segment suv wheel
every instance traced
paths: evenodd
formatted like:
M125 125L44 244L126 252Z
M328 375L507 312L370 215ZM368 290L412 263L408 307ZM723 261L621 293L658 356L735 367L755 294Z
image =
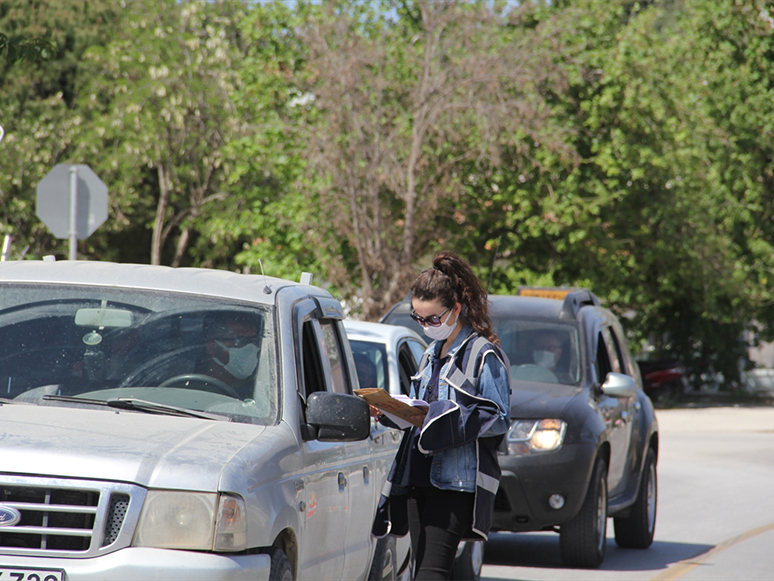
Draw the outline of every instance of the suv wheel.
M631 509L629 516L625 518L614 517L614 529L616 542L619 547L643 549L647 548L651 545L654 536L657 504L657 483L656 456L653 450L649 448L647 455L637 498Z
M605 461L601 458L597 458L587 493L580 511L572 520L560 526L560 548L562 561L567 566L583 568L596 568L603 562L605 551L607 519L607 467Z

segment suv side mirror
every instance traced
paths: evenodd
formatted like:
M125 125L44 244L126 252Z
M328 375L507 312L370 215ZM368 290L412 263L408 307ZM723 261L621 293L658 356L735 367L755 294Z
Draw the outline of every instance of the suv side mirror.
M636 396L637 388L634 379L629 376L619 373L609 372L602 387L602 391L606 396L621 398L627 398Z
M371 423L368 403L365 399L354 395L325 392L314 392L307 398L306 409L306 417L307 423L316 433L313 438L322 441L356 441L366 439L370 434Z

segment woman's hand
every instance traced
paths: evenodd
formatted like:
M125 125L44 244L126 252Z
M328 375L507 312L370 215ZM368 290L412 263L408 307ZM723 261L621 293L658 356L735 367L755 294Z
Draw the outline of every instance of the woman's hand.
M381 417L382 413L379 409L372 405L369 405L369 408L370 416L379 419L377 418Z

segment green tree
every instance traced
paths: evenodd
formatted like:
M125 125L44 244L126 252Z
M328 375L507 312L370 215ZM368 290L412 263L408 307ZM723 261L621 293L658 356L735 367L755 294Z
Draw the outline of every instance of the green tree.
M319 215L306 199L313 185L303 182L306 144L298 129L305 96L300 93L298 76L303 75L306 49L297 34L299 24L309 9L302 4L292 8L286 2L256 3L241 21L239 30L244 46L244 55L236 65L240 81L234 95L237 114L244 124L244 132L234 137L226 147L234 159L234 166L225 189L229 194L216 217L211 215L204 226L207 241L216 241L215 248L229 248L236 253L235 264L247 272L260 272L263 267L266 274L297 279L301 270L318 273L317 283L324 283L318 276L324 271L317 262L312 244L304 234L307 225L319 223ZM199 250L202 255L212 251L210 247Z
M589 285L620 313L635 314L629 325L640 342L650 338L660 356L677 355L687 360L696 375L721 371L729 380L738 375L738 363L745 354L743 332L755 318L765 320L763 305L770 305L770 207L766 173L771 155L768 136L771 116L770 60L771 24L763 3L719 3L661 2L644 5L627 2L568 2L555 5L539 16L547 22L565 23L564 65L573 84L560 98L554 113L577 127L575 147L582 162L574 166L555 164L550 176L525 177L524 189L543 192L542 208L522 221L534 229L517 237L529 272L543 272L557 283ZM498 284L514 279L508 265L499 273Z
M233 64L239 57L237 24L243 13L240 2L168 2L131 2L123 14L123 31L105 47L95 47L86 54L91 77L81 93L81 105L89 125L78 152L84 157L100 158L97 166L110 180L124 202L121 212L143 222L151 233L150 263L181 265L209 210L227 197L222 187L232 162L224 156L223 147L243 127L231 97L238 81ZM148 216L150 198L154 201L153 217Z
M464 193L470 168L478 175L497 165L502 146L522 147L526 137L555 144L562 128L552 128L536 86L553 71L543 54L534 53L527 39L509 34L498 5L482 2L414 2L391 5L340 1L299 8L299 21L291 30L302 48L303 67L296 67L287 97L294 103L288 131L302 144L303 174L281 198L294 212L303 206L309 208L294 216L293 226L303 237L305 250L319 263L334 288L367 318L375 318L405 293L418 260L456 235L458 215L454 206Z
M44 59L48 58L56 49L55 45L49 36L39 37L28 37L21 35L16 35L10 38L5 34L0 31L0 56L6 55L8 60L13 63L22 60L26 60L30 61L40 58Z
M115 4L108 0L74 3L56 1L8 0L0 5L0 27L9 39L42 39L48 57L19 60L12 58L0 59L0 123L6 132L0 148L0 234L12 236L15 241L11 257L18 257L25 247L29 247L28 256L39 256L64 250L66 242L57 241L35 215L36 184L56 165L70 160L82 120L76 110L77 85L82 80L82 55L89 46L106 42L117 27ZM33 43L29 47L33 54L39 54Z

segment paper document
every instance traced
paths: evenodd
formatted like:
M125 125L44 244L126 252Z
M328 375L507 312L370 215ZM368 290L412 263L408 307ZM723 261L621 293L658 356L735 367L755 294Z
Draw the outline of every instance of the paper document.
M406 396L401 394L393 396L381 388L366 388L355 390L355 394L365 398L369 404L377 408L381 411L400 428L406 428L412 426L422 426L428 407L428 403L423 400L412 399Z

